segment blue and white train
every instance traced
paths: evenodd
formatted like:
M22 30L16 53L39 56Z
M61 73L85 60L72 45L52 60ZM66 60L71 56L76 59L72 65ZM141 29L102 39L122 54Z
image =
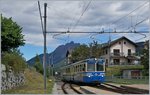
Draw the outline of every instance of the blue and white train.
M74 63L67 65L63 67L62 66L61 72L61 76L63 80L68 81L78 82L87 83L91 83L89 84L96 83L101 83L105 81L105 63L104 59L99 58L101 59L91 58L93 59L88 59L84 60Z

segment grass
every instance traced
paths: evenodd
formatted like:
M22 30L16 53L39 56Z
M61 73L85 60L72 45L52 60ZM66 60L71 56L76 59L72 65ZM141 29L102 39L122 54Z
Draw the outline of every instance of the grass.
M149 79L148 78L146 79L124 79L114 78L116 79L112 79L109 81L107 81L111 83L124 84L128 84L126 85L135 84L149 84Z
M25 85L24 85L20 87L15 88L10 90L2 91L2 94L50 94L52 93L53 83L54 85L53 78L51 82L47 80L47 89L48 90L44 91L44 84L43 75L42 75L34 70L32 69L27 69L25 70L25 74L26 80Z

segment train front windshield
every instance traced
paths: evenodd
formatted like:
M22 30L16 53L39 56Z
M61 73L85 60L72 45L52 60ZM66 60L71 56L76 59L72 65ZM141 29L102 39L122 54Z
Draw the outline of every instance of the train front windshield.
M88 60L87 63L87 71L104 71L104 60L103 59L99 59L97 60Z
M104 60L100 59L101 60L98 60L97 64L96 62L97 71L104 71Z
M93 60L88 60L87 63L87 71L95 71L95 62L97 61Z

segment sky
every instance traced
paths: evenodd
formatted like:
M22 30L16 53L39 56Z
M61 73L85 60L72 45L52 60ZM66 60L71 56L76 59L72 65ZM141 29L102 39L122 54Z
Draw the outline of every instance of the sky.
M74 31L91 32L100 32L104 30L104 32L115 32L113 31L119 32L123 31L127 32L134 31L134 30L142 33L142 31L149 31L150 20L149 19L149 11L150 9L149 4L149 0L112 0L104 1L106 0L78 0L72 1L66 0L40 0L41 11L43 17L44 11L43 13L44 7L44 3L47 3L47 31L63 31L65 32L69 30L70 32ZM23 56L27 60L33 57L37 54L43 53L43 33L42 33L40 17L39 12L37 0L0 0L0 11L2 15L8 18L11 17L19 25L23 28L22 33L24 37L26 45L19 47L20 51L24 54ZM60 45L65 44L71 41L73 41L76 43L86 44L90 43L94 40L98 41L98 43L103 43L108 42L110 36L112 41L122 36L126 36L127 37L134 42L144 41L150 38L150 33L145 33L146 37L140 34L134 33L112 34L114 33L108 34L71 34L52 34L48 33L47 36L47 52L49 53L51 52Z

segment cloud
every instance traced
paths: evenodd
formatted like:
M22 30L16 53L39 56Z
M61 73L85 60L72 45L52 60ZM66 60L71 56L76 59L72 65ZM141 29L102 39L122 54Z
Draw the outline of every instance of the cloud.
M145 3L145 1L99 1L93 0L88 8L82 17L81 14L82 14L89 2L87 1L47 1L43 0L45 1L40 1L41 3L41 7L42 13L43 15L43 5L46 1L48 5L47 14L47 30L50 31L67 31L68 29L72 31L101 31L103 27L107 31L110 27L112 31L115 27L117 31L122 31L129 28L132 25L134 25L141 21L148 16L148 3L144 5L140 8L134 12L122 19L118 21L117 20L122 17L126 15L135 9L139 6ZM38 46L42 46L43 44L43 34L42 34L40 21L39 12L38 8L37 1L21 0L22 1L1 0L0 7L2 14L7 17L12 17L19 25L23 27L23 33L25 36L26 43ZM50 43L49 47L55 47L60 44L65 42L67 42L59 39L63 39L67 40L68 38L68 34L60 35L56 39L52 38L53 34L47 34L48 45ZM137 26L136 29L137 31L148 30L149 30L149 24L148 19ZM86 37L85 38L85 40L90 37L89 34L69 34L70 35L70 39L74 39L77 38L77 39ZM77 22L77 21L81 15L81 17L81 18L79 22L76 27L72 29ZM126 34L128 37L133 38L130 34ZM114 36L115 37L125 34L119 34ZM116 21L118 22L114 23L112 23ZM132 16L132 21L131 19ZM106 37L108 36L107 34Z

